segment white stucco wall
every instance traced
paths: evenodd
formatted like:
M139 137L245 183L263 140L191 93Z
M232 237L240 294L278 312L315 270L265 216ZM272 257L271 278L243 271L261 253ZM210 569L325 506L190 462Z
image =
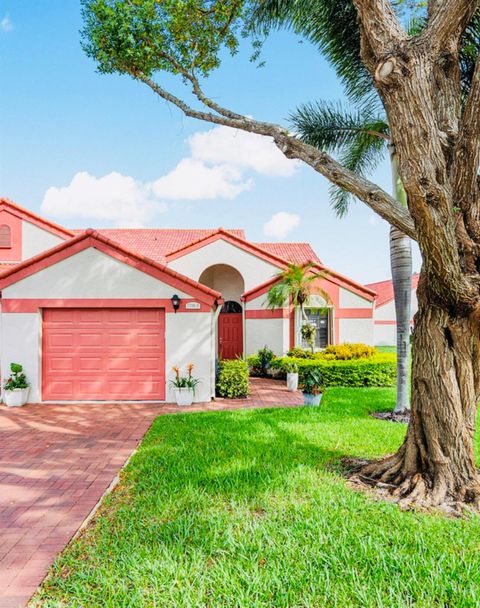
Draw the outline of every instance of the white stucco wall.
M340 286L339 293L339 304L340 308L372 308L373 302L365 298L361 297L354 293Z
M163 283L156 279L93 248L89 248L74 255L36 273L3 290L3 298L139 298L170 298L176 293L182 298L191 297L174 287Z
M32 257L57 245L64 241L64 239L25 220L22 220L22 261Z
M22 365L31 385L29 399L30 403L40 401L41 321L41 313L1 313L1 341L2 345L1 356L1 369L2 383L10 374L10 363L14 362Z
M374 327L374 346L392 346L396 344L396 325L383 325L376 324Z
M175 401L173 392L168 381L173 378L172 366L176 365L181 368L182 373L186 373L186 366L190 363L194 364L194 376L202 380L196 390L195 401L210 401L212 393L212 348L213 344L211 331L212 325L212 313L167 313L166 318L166 368L167 388L166 395L167 401L171 402Z
M340 344L345 342L356 343L362 343L370 345L374 345L374 330L373 319L369 318L368 319L358 318L349 318L345 319L339 319L339 335L336 342Z
M245 292L268 280L279 271L278 267L226 241L220 239L170 262L169 266L173 269L196 280L198 280L203 271L215 264L227 264L238 270L244 279Z
M246 319L245 340L245 354L250 355L267 346L278 356L285 354L288 350L289 336L289 319L282 319L275 318L271 319Z

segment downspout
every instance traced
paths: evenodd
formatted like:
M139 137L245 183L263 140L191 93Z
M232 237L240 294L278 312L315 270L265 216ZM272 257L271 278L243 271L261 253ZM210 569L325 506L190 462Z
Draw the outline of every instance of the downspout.
M223 300L219 300L217 303L217 307L212 316L211 339L211 399L215 399L216 373L216 342L218 318L222 308L223 304Z

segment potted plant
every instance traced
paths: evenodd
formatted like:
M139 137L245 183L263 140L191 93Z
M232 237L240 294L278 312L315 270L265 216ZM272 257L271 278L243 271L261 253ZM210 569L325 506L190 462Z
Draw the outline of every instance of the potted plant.
M311 405L318 406L321 400L322 394L321 373L319 369L315 367L307 367L302 371L300 387L304 397L304 405Z
M298 371L298 367L297 363L291 361L287 361L284 366L284 369L286 373L287 381L287 387L288 391L293 392L297 391L298 387L299 376Z
M180 376L180 370L177 365L172 368L175 374L175 378L169 382L174 389L175 397L177 405L182 406L190 406L193 402L194 399L196 386L200 383L200 380L193 377L192 374L194 366L191 362L187 367L187 376Z
M275 357L274 352L266 346L264 348L259 350L257 354L260 362L261 372L264 377L268 376L272 361Z
M28 401L29 385L26 376L23 372L23 368L22 365L15 363L11 363L10 366L11 373L4 385L4 402L9 407L19 407L24 405Z

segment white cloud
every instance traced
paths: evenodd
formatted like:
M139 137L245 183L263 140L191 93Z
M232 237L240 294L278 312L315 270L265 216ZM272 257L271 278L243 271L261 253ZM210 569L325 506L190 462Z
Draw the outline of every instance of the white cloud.
M156 214L166 210L165 200L197 200L232 199L255 186L252 174L289 177L295 173L299 163L285 158L270 138L260 136L220 126L193 135L187 141L190 151L170 172L149 182L140 182L131 177L115 172L97 178L84 171L76 173L68 187L51 187L46 191L41 207L43 212L61 219L71 218L101 220L125 226L143 226ZM266 233L280 239L299 223L298 216L279 212L265 226ZM283 227L282 222L292 225Z
M13 29L13 25L8 15L5 15L0 21L0 29L4 32L8 32L12 30Z
M93 176L86 172L79 172L73 178L70 184L65 187L51 187L46 191L41 207L42 212L60 218L74 218L102 220L115 223L120 226L141 227L156 213L166 211L166 205L156 202L151 194L150 187L137 182L131 177L114 172L99 178Z
M274 238L278 240L284 239L291 231L300 225L300 219L299 215L286 212L279 212L274 214L268 222L264 224L263 230L266 236Z
M192 158L183 158L171 172L155 181L152 186L153 193L160 199L194 200L223 198L233 199L242 192L251 188L254 182L250 179L244 179L241 171L233 165L216 165L209 167L199 160Z
M191 150L192 157L206 163L219 164L226 164L268 176L292 176L299 166L299 161L287 159L276 146L271 138L223 126L219 126L207 131L196 133L187 140Z

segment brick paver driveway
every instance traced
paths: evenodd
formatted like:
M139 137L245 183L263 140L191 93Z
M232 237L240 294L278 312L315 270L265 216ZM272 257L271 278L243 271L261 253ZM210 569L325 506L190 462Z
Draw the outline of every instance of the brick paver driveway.
M137 445L162 406L138 404L124 405L85 404L81 405L35 405L13 410L0 406L0 608L17 608L24 606L46 574L55 557L73 536Z
M140 441L156 416L161 414L261 407L293 407L302 404L301 393L288 393L284 382L253 378L251 382L251 395L248 399L228 400L182 408L169 404L106 404L30 405L13 410L0 405L0 608L19 608L25 605L47 573L57 554L64 548L94 507Z

